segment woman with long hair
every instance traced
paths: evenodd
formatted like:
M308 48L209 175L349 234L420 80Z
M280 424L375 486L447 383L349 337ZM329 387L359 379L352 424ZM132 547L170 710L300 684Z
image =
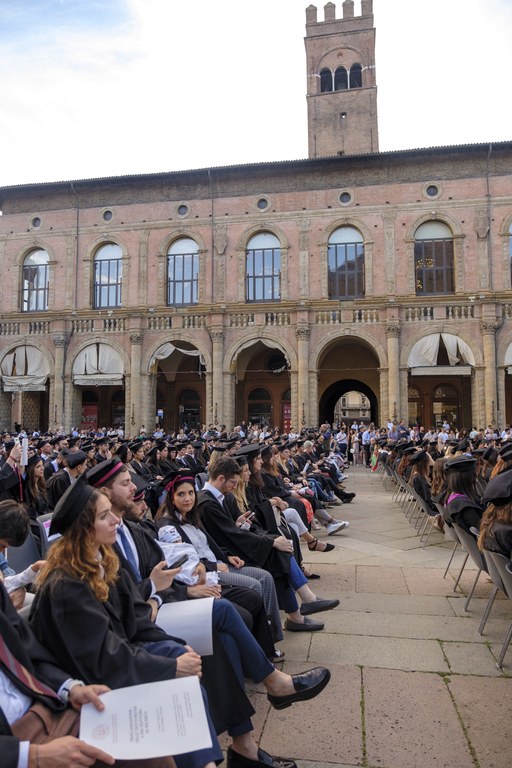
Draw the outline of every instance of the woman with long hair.
M174 544L178 556L183 550L182 542L192 548L199 561L205 566L208 585L219 585L222 597L237 603L238 587L255 591L263 600L264 610L259 609L253 617L253 633L261 646L270 658L281 658L274 647L274 642L277 642L281 623L276 592L272 577L266 570L253 566L246 566L242 559L233 555L227 555L205 531L199 514L193 473L183 468L173 476L169 475L167 480L165 497L154 518L159 532L158 537L171 557ZM271 636L268 625L269 619L274 629Z
M201 657L181 641L171 637L150 620L151 609L139 594L126 571L120 565L114 550L119 520L113 513L109 497L80 480L68 489L55 508L50 533L60 533L61 537L50 547L46 567L41 571L38 590L31 615L31 623L41 642L48 645L66 669L78 679L95 682L99 679L114 688L191 675L199 675L203 666L203 680L212 706L216 702L218 709L214 718L216 733L228 730L234 741L228 752L228 764L233 768L251 768L264 763L279 767L273 758L259 750L252 736L251 716L254 711L245 694L244 673L266 686L270 703L277 709L317 695L328 683L331 674L324 667L293 677L275 670L235 610L227 601L220 601L226 607L223 629L229 649L222 672L228 694L209 685L205 662L201 666ZM177 767L198 768L223 759L211 722L212 748L175 757ZM213 664L220 663L219 659L209 657Z
M412 468L408 482L425 502L428 508L428 512L430 521L435 528L442 532L444 529L444 522L432 499L430 472L433 465L433 461L430 455L424 450L420 450L413 454L410 461Z
M476 476L475 472L476 466L476 459L465 456L460 456L455 458L447 459L445 465L447 481L446 509L445 520L448 524L455 523L468 532L472 526L479 529L483 510L475 484Z
M46 485L44 478L44 466L42 458L36 454L28 459L26 470L26 482L25 487L26 497L25 501L30 518L34 519L40 515L46 514L49 510L48 503L48 497Z
M499 553L512 560L512 472L508 472L490 480L482 499L482 504L487 504L481 520L478 545L481 550L488 550Z

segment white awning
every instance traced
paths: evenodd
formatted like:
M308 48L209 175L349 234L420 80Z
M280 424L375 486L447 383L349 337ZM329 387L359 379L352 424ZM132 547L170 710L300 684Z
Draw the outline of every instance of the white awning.
M47 376L30 376L2 376L3 388L4 392L41 391L46 391Z
M472 366L418 366L410 370L411 376L440 376L444 377L449 376L471 376L472 370Z
M73 381L74 385L91 387L102 386L117 386L123 384L123 374L93 374L91 375L77 375L73 376Z
M29 345L21 345L14 350L5 355L1 363L1 369L3 389L6 392L37 391L45 391L48 377L50 370L48 362L41 351L37 348Z
M73 364L73 384L81 386L109 386L123 384L124 364L120 355L113 347L103 343L94 343L87 346L79 352Z

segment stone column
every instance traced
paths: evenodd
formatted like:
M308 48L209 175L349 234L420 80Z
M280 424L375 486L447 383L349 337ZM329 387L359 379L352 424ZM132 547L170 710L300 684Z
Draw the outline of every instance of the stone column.
M388 366L388 412L385 414L380 414L381 422L384 425L390 419L394 419L398 416L397 409L400 408L400 378L399 355L399 344L400 326L397 324L391 324L386 327ZM404 416L399 417L404 418Z
M53 394L53 406L49 415L49 426L54 429L62 425L67 429L67 423L65 411L65 369L65 352L68 339L65 334L53 336L54 350L54 358L55 362L54 369ZM68 409L71 413L71 402L68 402Z
M307 414L309 406L309 373L308 369L309 363L309 348L310 330L307 325L301 324L296 328L297 344L298 370L297 383L297 393L298 421L296 426L299 430L308 425L308 418Z
M137 433L148 414L142 414L142 405L143 401L142 394L141 369L141 348L143 339L143 335L141 331L132 331L129 336L131 347L130 353L131 357L131 364L130 385L129 400L125 401L125 415L126 429L127 433L132 435ZM152 425L145 424L148 430Z
M481 322L481 328L483 341L484 363L485 367L484 376L484 391L485 427L488 424L496 424L497 418L497 398L496 375L496 351L495 344L496 324L493 322Z
M506 384L506 369L502 366L497 370L498 386L498 397L499 409L497 412L497 421L499 426L503 428L506 423L506 398L505 394Z
M217 411L218 419L219 423L225 423L229 431L235 426L235 412L236 392L235 375L227 370L223 375L224 391L224 399L225 407L223 411L223 419L220 418L220 411ZM215 408L215 399L214 401L214 410Z
M210 335L212 342L212 405L213 419L217 413L218 422L233 426L234 415L234 409L228 420L228 415L225 411L224 406L224 385L223 364L224 342L224 331L221 329L210 330ZM231 402L227 398L226 403Z

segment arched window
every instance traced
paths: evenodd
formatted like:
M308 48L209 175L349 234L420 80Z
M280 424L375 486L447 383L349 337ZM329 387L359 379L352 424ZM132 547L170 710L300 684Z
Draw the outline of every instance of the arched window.
M247 302L270 301L279 301L281 292L281 255L280 242L276 236L268 232L262 232L252 237L247 245L246 256L246 298Z
M93 297L93 304L96 309L115 307L120 307L122 304L122 252L119 245L112 243L107 243L99 248L94 257L94 274Z
M47 252L42 249L37 249L28 254L24 259L22 273L22 312L35 311L44 311L48 309L49 286L49 257Z
M320 71L320 93L328 92L332 92L333 88L333 82L332 73L330 69L326 68Z
M353 64L350 69L350 83L349 87L352 89L357 88L362 88L362 66L359 64Z
M335 72L334 81L334 91L344 90L348 89L348 75L347 70L343 67L338 67Z
M453 240L452 233L447 225L438 221L429 221L422 225L416 230L414 250L416 290L417 295L445 294L454 292L453 257Z
M168 250L167 259L167 305L181 305L198 303L199 259L198 244L190 238L182 238L175 241Z
M364 249L363 238L360 232L352 227L340 227L330 235L328 247L328 289L329 299L352 299L364 296Z

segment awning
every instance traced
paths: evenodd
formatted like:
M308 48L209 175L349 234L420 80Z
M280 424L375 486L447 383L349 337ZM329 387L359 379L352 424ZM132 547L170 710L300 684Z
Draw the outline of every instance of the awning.
M99 386L117 386L123 384L123 374L95 374L87 375L73 375L73 383L78 386L96 387Z
M5 392L39 391L46 391L47 376L26 375L24 376L6 376L2 376L3 390Z
M440 376L444 377L449 376L471 376L472 371L472 367L467 365L462 365L460 366L421 366L410 369L411 376Z

